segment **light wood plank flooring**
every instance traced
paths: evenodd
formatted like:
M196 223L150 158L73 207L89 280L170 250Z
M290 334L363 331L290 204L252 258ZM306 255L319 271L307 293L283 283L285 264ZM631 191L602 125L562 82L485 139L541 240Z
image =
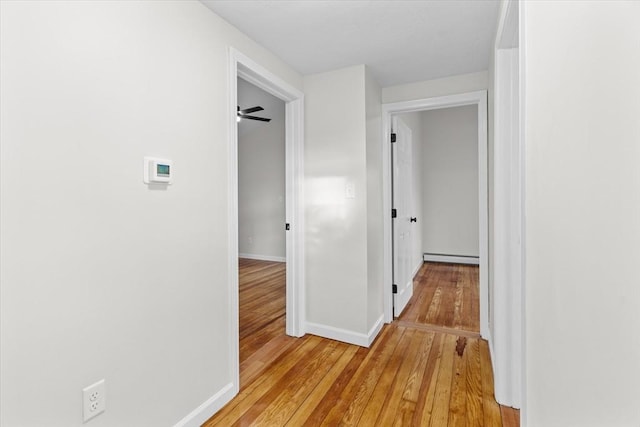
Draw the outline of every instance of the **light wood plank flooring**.
M432 295L427 312L433 307L432 314L423 317L425 321L433 318L443 320L436 325L418 321L421 317L416 306L425 307L426 301L418 304L424 283L432 280L441 281L440 288L451 287L452 278L466 283L474 273L466 267L439 264L435 270L424 266L416 278L414 296L415 304L407 308L398 321L385 326L373 345L368 349L310 335L296 339L284 335L284 300L280 311L269 304L270 299L261 297L258 281L262 282L267 294L275 293L277 276L282 279L281 290L284 299L284 265L255 261L241 260L241 329L248 328L241 332L241 393L203 425L208 426L256 425L271 426L327 426L348 425L371 426L518 426L518 411L499 407L493 396L493 379L487 343L472 330L465 331L461 327L473 324L464 320L473 316L461 313L473 303L461 304L460 315L456 316L456 309L434 309L449 299L441 289L440 303Z
M478 266L470 265L435 263L425 262L414 278L414 295L401 315L399 320L412 323L464 330L479 333L479 271Z
M285 336L285 306L286 288L285 263L270 262L240 258L239 263L239 293L240 315L239 321L240 335L240 358L241 366L250 356L276 338Z

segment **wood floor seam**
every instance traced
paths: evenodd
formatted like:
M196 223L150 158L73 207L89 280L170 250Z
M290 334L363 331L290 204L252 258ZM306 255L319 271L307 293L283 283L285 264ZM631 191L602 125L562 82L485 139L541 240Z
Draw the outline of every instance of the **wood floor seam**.
M464 337L469 338L481 338L480 334L476 332L473 332L460 329L450 328L413 322L409 322L400 320L396 320L394 324L408 328L418 329L424 331L448 335L452 335Z

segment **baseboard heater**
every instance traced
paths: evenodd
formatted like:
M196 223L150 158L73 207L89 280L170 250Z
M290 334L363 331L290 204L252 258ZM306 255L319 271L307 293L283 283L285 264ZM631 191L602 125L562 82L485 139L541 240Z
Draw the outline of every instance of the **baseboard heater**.
M239 253L238 256L240 258L265 261L278 262L286 262L286 257L275 256L265 255L253 254L243 253Z
M424 253L423 256L423 261L449 263L466 264L479 265L479 257L475 256L453 255L442 254Z

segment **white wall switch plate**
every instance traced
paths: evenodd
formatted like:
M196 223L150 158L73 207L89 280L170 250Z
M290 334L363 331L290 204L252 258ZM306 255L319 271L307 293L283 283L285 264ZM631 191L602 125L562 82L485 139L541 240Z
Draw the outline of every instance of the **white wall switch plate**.
M83 421L85 422L106 410L106 405L105 380L103 379L83 389Z
M354 199L355 197L355 185L352 183L347 183L345 186L345 197L348 199Z

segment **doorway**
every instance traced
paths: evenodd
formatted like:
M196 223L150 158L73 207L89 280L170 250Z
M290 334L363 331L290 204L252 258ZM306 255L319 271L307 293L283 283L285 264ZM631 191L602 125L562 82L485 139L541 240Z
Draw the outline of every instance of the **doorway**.
M486 90L462 94L387 104L383 104L383 121L385 140L390 142L394 117L400 114L472 105L477 107L477 150L478 196L477 200L478 242L479 286L479 300L480 332L483 337L488 336L488 189L487 166L487 97ZM383 151L382 156L385 167L383 171L383 212L392 212L392 186L392 144L383 144ZM385 283L393 283L393 225L391 215L384 217L384 273ZM389 324L393 319L393 288L389 286L384 288L384 305L385 321Z
M228 132L229 138L228 151L229 161L228 180L229 184L228 239L229 287L230 333L229 352L232 371L235 377L233 388L234 394L239 393L240 381L239 344L239 273L238 258L240 251L239 232L238 187L238 128L237 124L238 94L238 77L277 98L285 102L285 157L284 161L285 173L284 193L285 221L281 226L285 229L286 291L286 334L292 336L304 336L304 305L303 202L302 195L304 170L303 161L303 94L250 58L231 47L229 65Z
M239 352L242 381L246 381L243 366L250 364L250 359L258 357L257 352L270 342L285 335L286 258L285 167L285 102L239 77L237 81L238 117L238 169L239 319L240 348Z
M410 264L405 281L406 285L394 295L394 317L403 322L410 321L417 324L479 333L478 230L478 162L477 105L460 106L394 115L393 131L397 139L393 146L393 197L397 215L393 220L394 234L394 249L405 245ZM405 307L400 306L402 317L398 311L398 295L413 294L411 302ZM395 179L404 175L397 169L406 169L411 178L404 184ZM400 253L395 252L394 261L394 283L399 283L396 267ZM402 162L394 154L410 151L409 160ZM397 239L402 227L410 229L409 238ZM410 210L410 215L402 214L405 206ZM400 149L403 143L408 145L408 149Z

